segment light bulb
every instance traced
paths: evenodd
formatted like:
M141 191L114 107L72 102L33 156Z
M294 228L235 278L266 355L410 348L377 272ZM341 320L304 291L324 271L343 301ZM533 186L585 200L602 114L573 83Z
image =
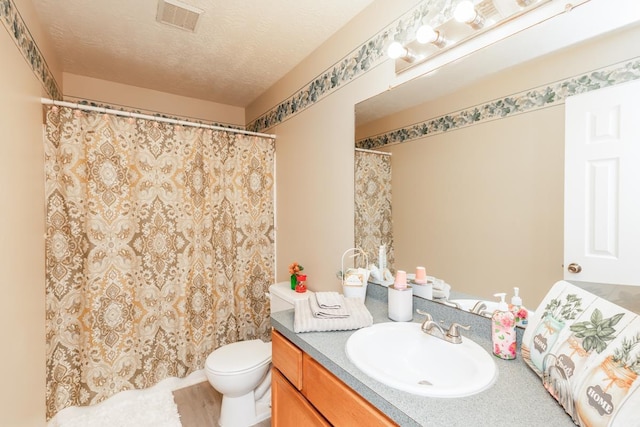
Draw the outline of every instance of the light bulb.
M423 25L418 28L416 35L416 39L419 43L424 44L431 43L439 47L443 47L446 43L445 39L439 31L434 30L431 26L427 25Z
M429 25L423 25L418 28L416 35L416 39L419 43L423 44L432 43L437 39L439 34Z
M454 12L454 19L459 22L468 24L472 28L475 30L482 28L484 24L484 18L481 14L476 11L474 6L472 2L468 0L464 0L458 4Z
M387 52L387 55L392 59L397 59L405 56L408 54L408 50L399 42L395 41L389 45Z
M458 4L454 12L454 19L459 22L464 23L468 23L472 22L476 19L477 13L474 6L472 2L468 0L464 0Z

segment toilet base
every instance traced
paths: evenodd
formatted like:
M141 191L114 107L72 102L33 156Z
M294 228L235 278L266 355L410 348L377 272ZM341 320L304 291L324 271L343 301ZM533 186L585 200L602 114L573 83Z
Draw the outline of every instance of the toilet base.
M235 397L229 397L223 396L219 421L218 424L221 427L248 427L270 418L271 414L270 397L270 389L260 400L255 401L253 391L243 396Z

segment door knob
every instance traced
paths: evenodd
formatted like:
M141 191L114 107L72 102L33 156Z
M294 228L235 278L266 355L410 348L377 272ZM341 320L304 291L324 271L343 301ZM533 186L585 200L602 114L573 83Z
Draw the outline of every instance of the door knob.
M572 273L576 274L581 272L582 268L579 264L575 263L572 263L568 265L568 270L571 274Z

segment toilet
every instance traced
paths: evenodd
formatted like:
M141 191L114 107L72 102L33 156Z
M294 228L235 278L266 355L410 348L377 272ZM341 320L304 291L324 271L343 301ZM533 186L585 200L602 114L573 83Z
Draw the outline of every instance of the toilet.
M219 423L220 427L247 427L268 419L271 415L271 343L256 339L237 342L222 346L215 350L207 357L204 371L209 382L222 396L222 402ZM307 299L312 292L298 293L290 289L290 282L281 282L270 286L268 295L272 313L293 308L295 299Z

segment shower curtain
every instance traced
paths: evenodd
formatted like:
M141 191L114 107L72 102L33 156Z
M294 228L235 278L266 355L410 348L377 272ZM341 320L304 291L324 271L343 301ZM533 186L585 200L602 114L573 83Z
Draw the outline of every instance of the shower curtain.
M384 244L387 248L387 267L393 271L394 261L392 217L391 156L372 152L355 150L355 245L365 251L370 261L377 264L379 246Z
M83 111L55 106L47 108L45 131L46 258L47 420L66 406L95 404L122 390L147 388L168 377L183 377L202 367L209 353L223 344L253 338L269 339L269 306L265 294L274 279L274 140L266 138Z

